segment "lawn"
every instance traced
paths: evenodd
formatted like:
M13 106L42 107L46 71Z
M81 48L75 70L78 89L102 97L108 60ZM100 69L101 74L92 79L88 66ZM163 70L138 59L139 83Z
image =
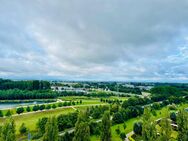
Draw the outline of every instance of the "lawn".
M15 120L17 134L19 129L19 128L23 122L24 124L25 122L26 127L28 127L31 131L35 130L36 126L36 124L39 118L52 116L56 116L62 114L66 114L72 112L76 111L75 110L71 108L63 108L65 109L60 108L60 109L49 110L45 111L32 113L19 115L17 116L13 116L14 121ZM0 118L0 124L3 124L5 122L6 118Z

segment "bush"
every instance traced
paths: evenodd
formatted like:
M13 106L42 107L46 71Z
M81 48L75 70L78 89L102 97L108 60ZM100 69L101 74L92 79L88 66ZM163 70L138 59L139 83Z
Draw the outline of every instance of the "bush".
M3 113L1 109L0 112L0 117L3 117Z
M142 123L140 122L136 122L135 124L134 122L133 130L135 134L140 135L142 134Z
M63 103L63 106L67 106L68 105L66 101Z
M27 129L24 123L23 122L19 129L20 134L25 134L27 131Z
M8 110L6 114L5 115L5 116L10 117L12 114L10 110Z
M24 108L22 107L20 107L16 109L16 113L19 114L23 113L24 112Z
M33 107L33 111L38 111L39 110L39 106L38 105L34 105Z
M58 104L58 107L62 107L63 105L62 101L61 103L60 101Z
M40 133L44 134L45 132L45 127L48 120L48 118L46 117L42 117L44 118L39 119L37 123L37 127Z
M43 104L39 106L40 111L41 110L44 110L45 109L45 105Z
M124 131L126 128L127 127L125 121L123 124Z
M52 107L54 109L57 107L56 104L53 104Z
M112 121L113 119L113 123L118 123L116 124L123 123L124 122L122 114L119 112L115 112L117 113L114 113L113 117Z
M26 111L29 112L31 111L31 108L28 106L27 105Z
M170 112L170 119L175 122L176 122L177 117L176 113L172 112L171 114Z
M51 109L51 105L49 103L46 107L46 109Z
M118 126L119 127L115 129L116 133L119 134L120 134L120 127Z
M72 105L76 105L76 104L73 100Z
M126 136L125 132L121 132L120 135L120 137L122 140L123 141L125 140Z

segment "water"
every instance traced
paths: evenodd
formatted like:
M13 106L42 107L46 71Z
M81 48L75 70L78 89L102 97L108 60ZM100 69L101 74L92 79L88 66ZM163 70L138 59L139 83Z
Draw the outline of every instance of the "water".
M8 109L15 108L21 106L28 106L29 105L42 104L46 102L39 102L35 101L33 102L29 102L15 103L0 103L0 109Z

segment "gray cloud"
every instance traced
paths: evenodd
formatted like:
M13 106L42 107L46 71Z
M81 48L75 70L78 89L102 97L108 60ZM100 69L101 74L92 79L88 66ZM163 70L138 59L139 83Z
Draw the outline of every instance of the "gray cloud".
M185 0L180 1L174 0L144 0L140 1L132 0L106 0L102 1L98 0L72 0L66 1L56 0L52 1L48 0L44 1L40 0L28 1L20 0L12 2L1 0L0 9L0 75L1 77L32 78L38 77L47 78L75 79L78 80L112 80L135 81L142 81L146 80L155 81L188 81L188 73L186 73L188 65L187 55L188 49L187 45L188 21L188 2Z

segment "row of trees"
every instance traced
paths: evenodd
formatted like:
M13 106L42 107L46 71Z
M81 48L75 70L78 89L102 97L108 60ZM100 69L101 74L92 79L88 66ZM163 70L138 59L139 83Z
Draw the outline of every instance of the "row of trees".
M58 97L58 93L48 90L35 90L31 91L27 90L11 89L12 90L0 90L0 100L13 100L22 99L20 100L29 99L47 99L52 98L50 99L56 98Z
M25 90L45 90L50 89L50 83L47 81L41 81L37 80L29 81L14 81L10 80L0 79L0 90L16 89Z
M63 102L59 102L58 104L53 103L55 104L48 104L44 105L46 104L39 105L35 105L31 107L30 106L24 107L20 107L16 108L16 112L17 114L21 114L25 112L37 111L41 110L39 111L45 110L54 109L58 107L69 106L78 104L82 104L82 100L78 101L74 102L76 101L65 102L67 101ZM2 110L0 110L0 117L8 116L6 117L8 117L12 115L13 113L12 114L11 110L9 110L4 114Z

